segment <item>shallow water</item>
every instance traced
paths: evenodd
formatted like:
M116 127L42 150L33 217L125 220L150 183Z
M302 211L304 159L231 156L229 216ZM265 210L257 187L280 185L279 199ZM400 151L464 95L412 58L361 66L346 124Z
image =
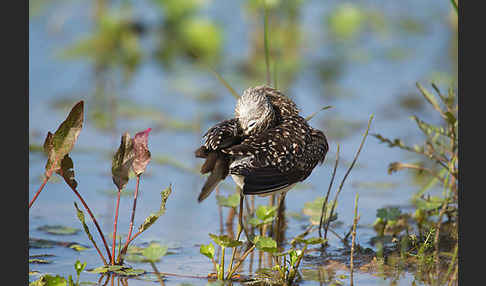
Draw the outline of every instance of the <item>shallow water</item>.
M384 15L391 25L384 34L371 33L345 51L346 59L334 82L346 96L325 93L327 83L319 78L315 69L323 59L332 60L336 51L330 46L324 18L341 1L307 1L302 4L300 19L301 31L300 54L301 68L285 93L293 97L305 116L325 105L333 105L332 109L319 113L310 123L327 134L331 149L324 164L316 169L301 188L295 189L287 194L287 211L300 213L305 203L325 194L330 180L337 144L341 145L341 163L338 169L334 190L342 178L358 147L370 115L375 114L370 133L379 133L389 138L401 138L408 143L421 143L422 137L408 116L415 115L432 122L437 121L431 108L406 109L397 102L405 95L413 93L413 98L419 98L415 85L418 80L428 89L428 82L439 74L447 75L437 82L446 91L449 77L457 83L457 67L450 55L455 33L449 22L451 9L449 1L408 1L404 3L378 3L370 0L359 3ZM199 245L211 242L208 233L220 233L219 212L214 194L199 205L195 199L205 179L190 170L198 167L201 161L193 157L193 152L201 142L201 134L217 121L209 117L216 112L225 118L232 117L234 99L212 74L200 69L195 69L183 62L177 72L166 70L152 60L146 58L136 72L133 81L125 88L116 89L120 97L163 112L184 122L200 122L201 130L193 132L154 128L149 137L149 145L153 158L141 180L141 193L137 203L135 228L152 212L158 210L161 190L172 184L174 190L168 200L166 213L147 231L136 240L137 245L155 240L168 245L171 253L156 264L160 272L204 276L213 271L211 262L199 253ZM85 113L95 108L88 99L92 96L94 79L91 62L61 60L56 53L81 36L89 34L93 24L90 18L93 3L71 1L50 3L29 21L29 122L30 144L41 145L48 131L54 131L67 114L68 108L54 108L52 103L61 99L86 100ZM357 241L361 246L373 248L369 241L375 234L372 228L377 209L388 206L410 207L409 199L420 187L405 170L388 176L387 165L395 161L412 161L417 158L397 149L390 149L370 135L340 196L337 211L341 226L334 229L340 234L345 233L352 224L355 194L359 194L359 222ZM106 235L112 232L115 197L106 195L107 190L115 191L111 176L111 155L118 147L121 134L126 130L132 134L157 125L155 121L141 117L135 120L119 118L115 132L97 129L88 117L71 156L74 162L78 189L95 214ZM250 26L242 1L211 1L201 13L223 24L225 39L221 73L239 93L249 85L265 83L263 77L260 82L247 82L239 76L235 63L248 57L249 34L255 23ZM89 240L82 231L75 235L55 236L37 230L39 226L60 224L81 229L73 204L77 199L65 184L58 179L48 184L29 212L29 237L76 242L91 247ZM79 252L63 247L29 249L29 255L53 254L50 265L30 264L28 269L65 276L74 275L73 263L78 259L87 262L89 268L100 266L101 262L94 248ZM29 158L29 200L40 185L46 157L39 152L31 152ZM119 232L126 234L132 206L131 196L124 196L120 202ZM356 285L389 285L394 280L356 271L354 279ZM149 23L157 18L149 1L134 6L134 13ZM170 276L165 285L191 284L204 286L208 280ZM286 236L291 238L302 231L308 222L289 218ZM302 267L312 269L326 258L325 254L313 251L304 261ZM404 31L397 28L396 19L414 20L422 29L417 32ZM218 97L215 101L201 102L193 99L201 89L213 91ZM168 156L189 170L156 162L158 156ZM413 273L403 273L394 285L410 285L414 278ZM394 49L405 53L404 59L394 59L384 55ZM99 275L82 272L81 281L98 281ZM342 247L342 243L330 235L331 253ZM129 285L154 285L154 283L130 278ZM149 264L128 263L136 268L152 271ZM150 52L153 44L147 36L143 42L143 48ZM301 285L321 285L318 281L306 280ZM133 191L136 181L132 179L126 188ZM92 234L97 238L96 230L87 217ZM268 199L256 198L256 204L266 204ZM234 190L221 188L222 194L230 194ZM232 182L229 177L225 182L232 187ZM337 275L350 273L338 270ZM223 209L225 219L228 209ZM248 274L247 264L243 274ZM348 278L341 280L348 285ZM38 276L30 276L31 282Z

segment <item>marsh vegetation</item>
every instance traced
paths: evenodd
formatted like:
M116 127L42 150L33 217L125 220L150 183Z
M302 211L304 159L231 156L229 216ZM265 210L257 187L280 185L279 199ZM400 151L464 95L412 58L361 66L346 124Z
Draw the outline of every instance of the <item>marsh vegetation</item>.
M313 1L252 1L150 0L141 2L96 0L87 5L74 1L45 1L30 1L29 208L29 284L35 285L351 285L458 285L458 202L457 11L454 1L389 3L380 7L371 2ZM235 99L243 88L259 84L273 85L294 99L312 125L324 131L331 147L324 164L284 196L246 197L242 217L246 230L239 228L240 196L231 179L224 180L207 200L198 205L196 198L204 179L198 172L201 163L192 154L200 144L202 133L218 121L232 116Z

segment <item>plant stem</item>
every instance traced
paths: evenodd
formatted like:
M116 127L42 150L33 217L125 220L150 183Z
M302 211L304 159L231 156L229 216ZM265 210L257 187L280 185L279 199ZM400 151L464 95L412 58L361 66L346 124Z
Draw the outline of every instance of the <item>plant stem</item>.
M354 260L353 258L354 254L354 250L356 235L356 229L358 221L358 200L359 196L360 195L356 194L355 201L354 220L353 224L352 237L351 251L350 258L350 285L352 286L354 285L353 280L353 274Z
M338 196L341 191L345 181L350 172L354 166L361 151L364 145L364 143L367 137L372 120L374 116L373 114L372 114L369 119L367 128L363 136L363 138L361 142L357 152L351 164L346 172L335 196L335 198L332 206L330 216L328 217L332 217L337 201ZM329 227L330 223L330 219L326 225L324 238L326 239L327 237L327 231Z
M322 238L322 234L321 231L323 223L323 219L324 215L327 205L329 195L332 187L336 172L339 160L339 155L340 145L338 144L337 146L336 159L332 175L331 179L326 195L322 208L321 213L319 227L319 237Z
M232 256L230 262L229 268L231 271L233 264L236 253L236 246L232 248ZM241 225L238 225L238 231L237 235L236 240L239 240L242 230L242 229ZM230 279L231 277L230 275L233 273L229 273L226 279Z
M140 175L138 175L137 178L135 191L134 196L134 200L132 212L131 220L130 222L128 235L127 240L131 237L135 215L137 199L138 195L139 185L140 179Z
M115 213L114 225L113 238L112 253L112 257L111 264L114 265L115 265L115 249L116 241L117 223L118 217L119 205L121 192L120 188L118 191L116 208Z
M150 261L150 263L153 269L157 276L161 286L165 286L165 284L162 278L160 273L156 267L153 261Z
M132 212L131 220L130 222L128 235L124 246L118 257L118 262L120 262L122 261L121 257L125 254L123 251L123 250L128 249L128 245L131 240L130 240L133 228L134 218L135 217L136 205L138 194L140 178L140 175L138 175L137 178L136 186L134 196L134 202Z
M45 176L43 181L41 185L37 191L33 198L29 204L29 209L37 198L40 193L41 192L48 181L50 177L51 176Z
M113 259L111 256L109 248L103 233L96 219L85 201L80 194L73 185L71 185L65 178L65 181L76 195L79 199L90 216L97 229L104 244L108 255L108 258ZM100 252L100 256L101 256L104 263L106 266L106 262Z
M221 257L220 266L221 270L219 274L218 272L218 279L220 280L224 280L224 265L225 251L225 247L222 247Z
M246 258L249 254L250 253L255 249L256 245L254 243L242 256L239 261L235 264L234 268L230 268L227 278L228 280L231 279L232 276L234 272L238 269L241 264Z
M266 5L266 1L263 1L264 15L264 44L265 58L266 70L266 74L267 84L269 85L271 84L270 73L269 54L268 35L268 13Z

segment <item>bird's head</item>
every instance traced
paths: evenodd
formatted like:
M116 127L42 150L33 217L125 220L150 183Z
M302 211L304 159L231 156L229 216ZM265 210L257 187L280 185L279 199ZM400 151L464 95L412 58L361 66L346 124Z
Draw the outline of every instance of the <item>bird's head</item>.
M235 109L235 118L237 118L242 128L245 135L252 135L257 134L271 127L276 119L275 112L265 93L263 87L256 87L254 88L248 88L238 100Z

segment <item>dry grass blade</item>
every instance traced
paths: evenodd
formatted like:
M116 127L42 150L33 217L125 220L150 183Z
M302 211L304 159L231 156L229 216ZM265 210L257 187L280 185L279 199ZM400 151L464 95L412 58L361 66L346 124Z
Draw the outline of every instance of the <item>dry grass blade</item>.
M359 195L357 194L356 193L355 202L354 217L352 233L352 242L351 246L350 263L350 285L352 286L354 285L353 278L354 258L353 259L354 254L354 250L356 237L356 229L359 218L358 215L358 203Z
M310 121L315 115L321 111L332 108L334 107L329 105L327 106L325 106L318 110L313 113L305 118L307 120L305 121Z
M208 68L218 79L230 92L237 100L239 97L238 93L230 86L228 82L227 82L215 71L209 67Z
M332 175L328 190L323 204L320 218L319 231L319 237L323 238L322 237L322 233L321 232L323 221L324 214L327 207L328 198L332 187L336 172L339 160L339 155L340 145L338 144L337 146L336 159Z
M364 143L366 139L369 132L370 126L374 115L372 114L369 119L368 123L367 128L363 136L363 138L356 154L351 164L346 172L335 196L335 197L331 210L330 217L332 217L337 201L337 199L341 191L345 181L355 164L360 153L364 145ZM324 237L326 240L327 236L327 231L329 227L330 223L330 221L326 224Z

